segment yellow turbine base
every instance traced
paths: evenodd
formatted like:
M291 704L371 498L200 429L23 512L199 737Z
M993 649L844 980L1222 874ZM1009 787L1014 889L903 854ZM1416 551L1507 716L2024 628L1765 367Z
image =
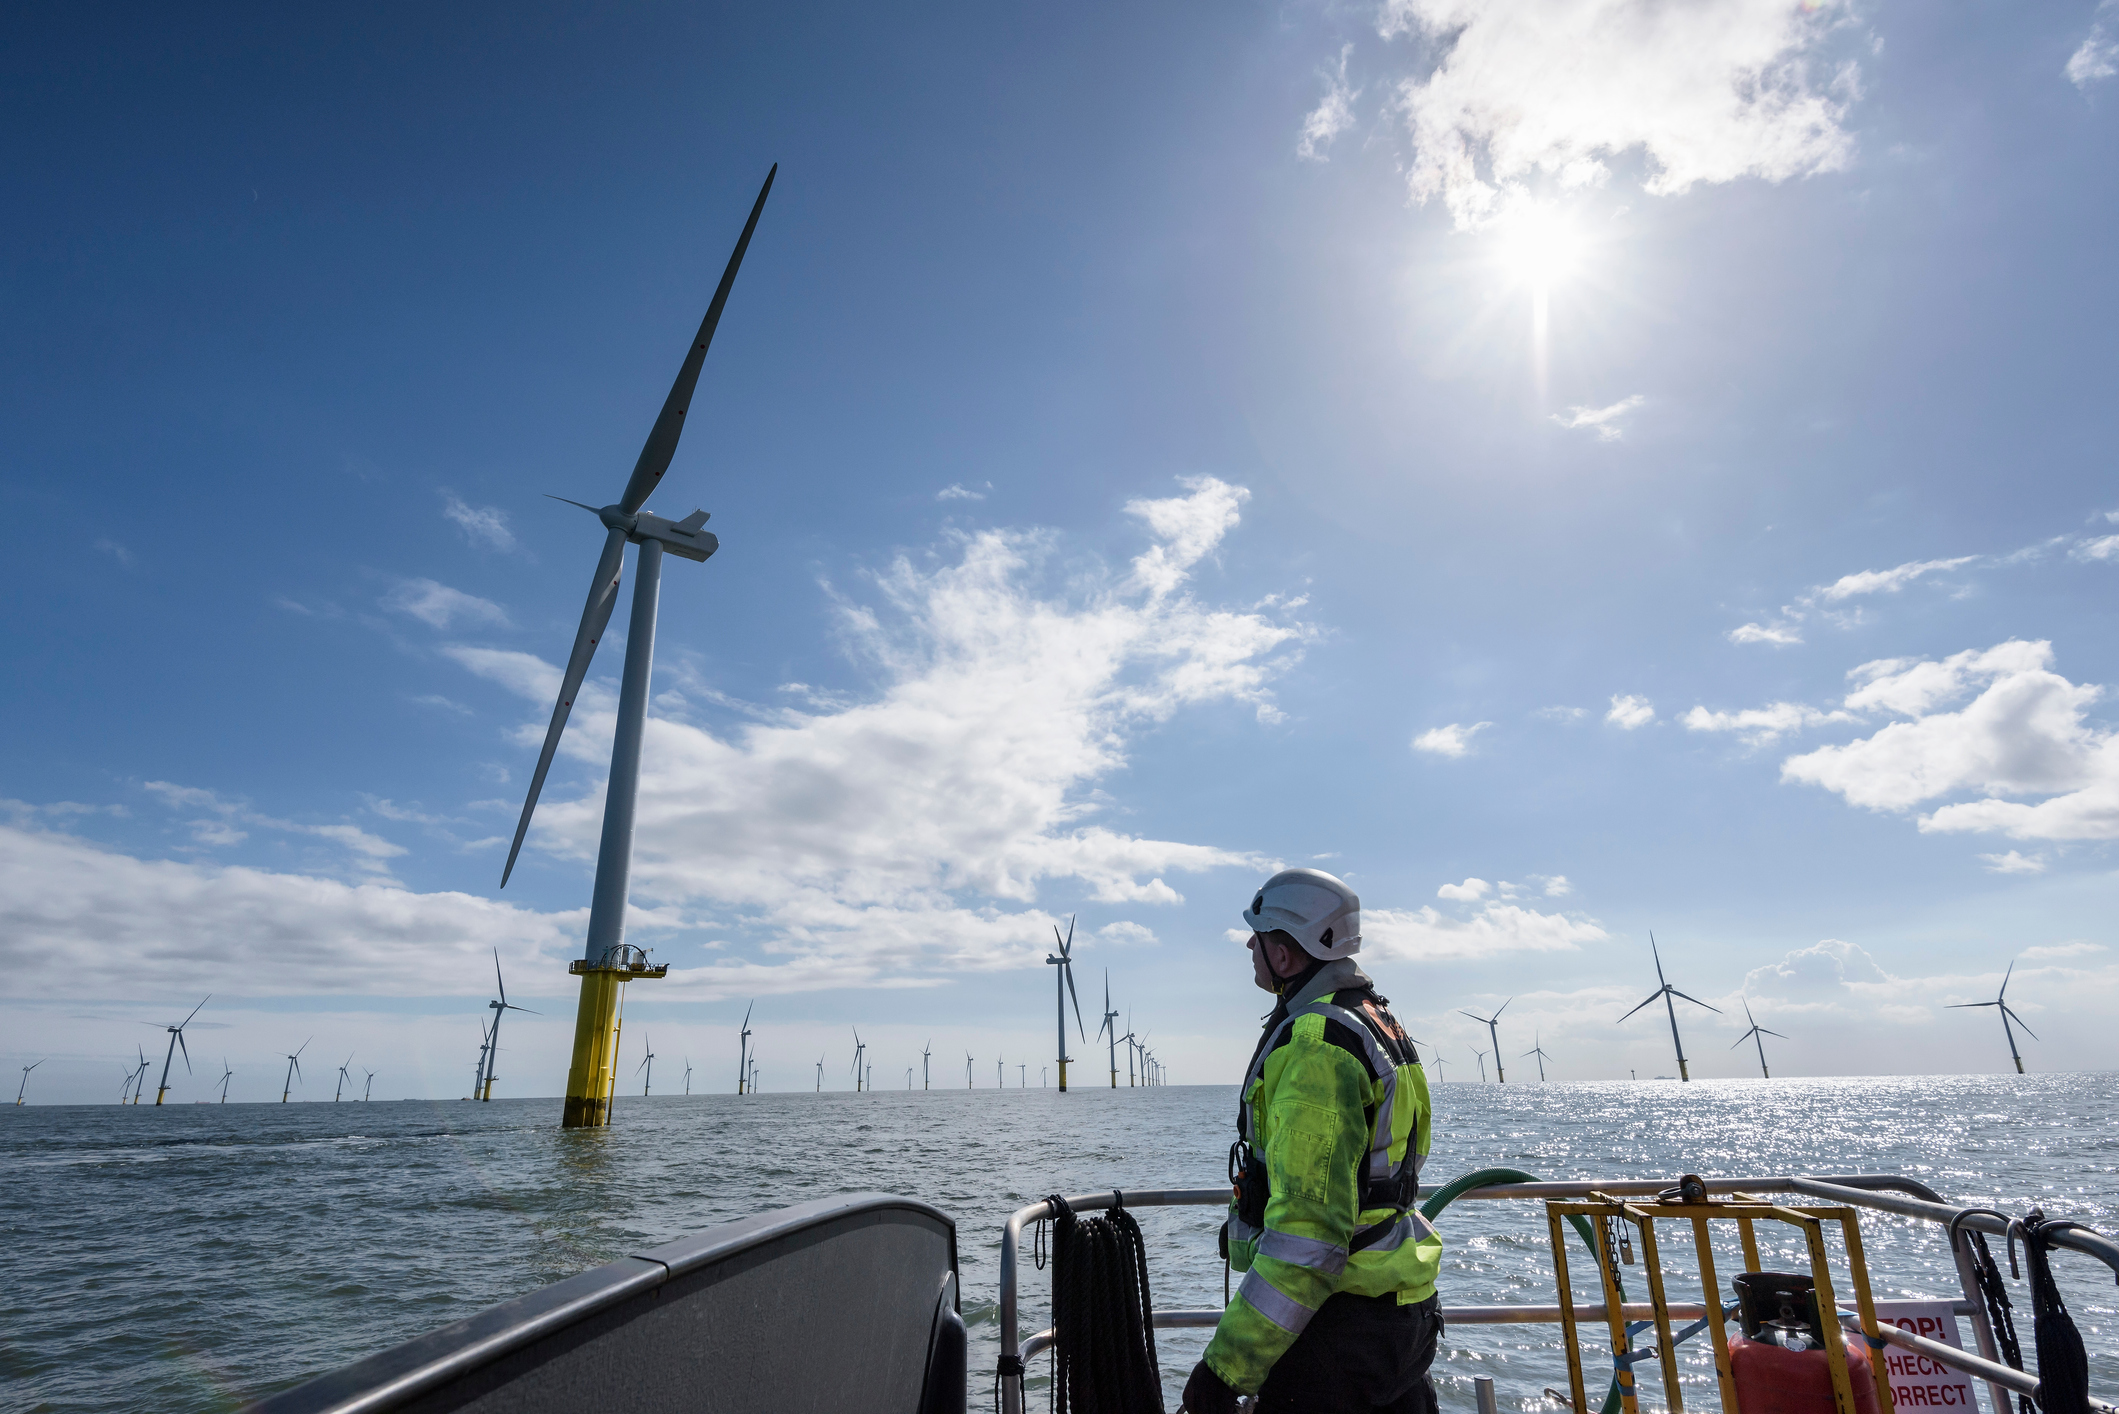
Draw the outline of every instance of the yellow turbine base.
M667 974L667 966L596 967L577 959L568 970L582 978L574 1044L562 1119L563 1128L605 1127L610 1123L621 1028L624 987L629 980L659 978Z

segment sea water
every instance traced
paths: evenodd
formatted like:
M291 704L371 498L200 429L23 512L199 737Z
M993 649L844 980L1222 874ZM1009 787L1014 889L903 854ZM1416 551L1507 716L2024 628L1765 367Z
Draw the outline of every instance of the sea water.
M586 1268L721 1222L837 1193L881 1191L923 1198L957 1219L975 1410L991 1406L1000 1230L1009 1213L1049 1193L1222 1185L1234 1118L1233 1087L900 1091L620 1097L612 1129L561 1131L558 1100L28 1107L0 1115L0 1407L36 1411L221 1410L274 1391ZM2119 1076L2098 1074L1583 1084L1438 1085L1430 1181L1493 1165L1555 1179L1849 1173L1909 1175L1957 1202L2073 1218L2119 1234ZM1444 1305L1553 1302L1549 1241L1538 1205L1462 1202L1442 1215ZM1434 1372L1445 1410L1470 1410L1474 1375L1494 1376L1504 1411L1555 1411L1543 1390L1566 1385L1557 1327L1456 1327L1448 1331ZM1220 1306L1225 1274L1215 1250L1218 1209L1140 1210L1158 1307ZM1957 1295L1955 1272L1934 1225L1865 1213L1862 1231L1878 1299ZM2092 1388L2110 1399L2119 1388L2118 1288L2101 1262L2065 1252L2054 1263L2092 1355ZM1208 1332L1158 1334L1170 1409ZM1026 1239L1022 1330L1049 1325L1048 1274L1033 1267ZM1685 1347L1687 1393L1712 1408L1712 1373L1704 1340ZM1666 1250L1673 1300L1693 1299L1688 1240ZM2028 1292L2017 1286L2022 1338L2030 1346ZM1031 1376L1031 1408L1045 1406L1044 1372ZM1803 1269L1792 1247L1768 1265ZM1660 1403L1650 1369L1644 1403Z

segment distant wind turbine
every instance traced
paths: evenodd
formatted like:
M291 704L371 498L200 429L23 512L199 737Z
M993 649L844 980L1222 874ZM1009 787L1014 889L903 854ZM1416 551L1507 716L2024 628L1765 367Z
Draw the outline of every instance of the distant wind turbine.
M1027 1063L1019 1063L1019 1089L1026 1089L1027 1085Z
M305 1040L295 1053L288 1054L289 1066L285 1084L283 1088L283 1103L287 1103L291 1090L292 1079L300 1077L298 1057L314 1037Z
M494 955L499 998L488 1003L493 1012L484 1082L478 1093L478 1099L488 1102L496 1079L499 1025L505 1010L522 1010L529 1014L538 1014L507 1002L496 946Z
M636 1074L644 1073L643 1097L650 1095L652 1076L651 1064L655 1057L650 1040L643 1030L644 1059L640 1066L636 1068Z
M372 1070L366 1070L364 1087L363 1102L372 1101L372 1082L377 1073Z
M967 1051L966 1061L967 1073L967 1089L974 1088L973 1081L973 1069L974 1059L971 1052Z
M172 1058L179 1048L183 1047L188 1073L191 1069L188 1058L188 1047L184 1045L183 1030L210 999L211 993L183 1021L165 1027L171 1038L165 1058L165 1064L158 1090L156 1105L162 1105L169 1087L168 1080Z
M481 1018L481 1044L478 1061L474 1071L474 1081L468 1099L478 1100L483 1092L488 1058L491 1048L491 1038L488 1023Z
M1429 1055L1432 1062L1439 1074L1440 1083L1446 1083L1446 1063L1439 1052L1431 1049Z
M1544 1068L1544 1063L1549 1057L1542 1050L1542 1044L1541 1035L1534 1031L1534 1048L1522 1054L1526 1056L1536 1056L1538 1060L1539 1078L1542 1084L1546 1079Z
M1486 1075L1484 1065L1484 1059L1486 1052L1475 1049L1475 1056L1477 1059L1481 1076L1481 1084L1486 1083Z
M907 1084L906 1088L908 1092L912 1089L911 1082L914 1067L908 1066L907 1073Z
M739 1076L738 1095L744 1094L748 1083L749 1063L749 1039L752 1033L748 1023L754 1006L754 1001L746 1008L746 1014L739 1032Z
M821 1078L825 1057L821 1053L819 1059L816 1063L816 1092L821 1094Z
M693 1069L689 1061L688 1054L684 1058L683 1087L684 1096L689 1096L690 1090L690 1077Z
M1111 1005L1108 967L1105 976L1105 1005L1098 1034L1108 1036L1107 1047L1110 1075L1110 1088L1116 1089L1116 1049L1119 1038L1114 1025L1119 1014Z
M1673 998L1681 998L1719 1014L1719 1009L1683 993L1667 982L1660 966L1659 952L1651 932L1651 946L1659 981L1659 988L1641 1003L1619 1019L1621 1023L1660 998L1665 1002L1682 1081L1689 1081L1689 1064L1683 1053L1675 1017Z
M1497 1026L1498 1018L1512 1000L1512 996L1498 1008L1492 1017L1481 1017L1467 1011L1459 1012L1488 1026L1496 1065L1496 1075L1498 1083L1505 1083L1505 1072L1502 1065L1502 1058L1499 1050Z
M2013 959L2008 968L1995 1001L1964 1004L1952 1004L1949 1009L1972 1009L1992 1006L1999 1010L2017 1073L2024 1074L2025 1068L2010 1025L2012 1019L2016 1025L2023 1025L2027 1034L2036 1039L2035 1033L2007 1004L2005 998L2006 988L2013 973Z
M922 1062L922 1091L930 1088L931 1073L930 1069L931 1047L931 1039L925 1046L921 1054Z
M338 1069L337 1073L338 1077L334 1095L334 1102L338 1102L341 1098L344 1086L350 1078L349 1071L352 1053L349 1053L347 1059Z
M863 1064L866 1046L859 1038L857 1027L853 1031L856 1043L852 1070L856 1080L857 1093L865 1087Z
M673 522L643 509L672 463L709 347L778 169L766 177L721 279L620 498L601 508L584 506L608 531L501 879L503 888L512 872L573 705L616 605L626 545L637 544L636 575L584 953L569 969L583 979L562 1126L599 1128L610 1121L609 1098L618 1042L619 1000L627 980L666 976L667 966L651 967L642 951L624 942L633 835L664 551L702 563L718 550L718 540L704 529L709 514L701 509Z
M1135 1061L1138 1039L1133 1031L1129 1007L1127 1015L1128 1032L1122 1039L1127 1047L1129 1088L1135 1087Z
M228 1085L234 1073L224 1057L224 1072L218 1082L221 1088L219 1103L225 1104L227 1096Z
M998 1055L996 1061L997 1076L996 1089L1004 1089L1004 1060Z
M1071 915L1066 936L1062 939L1055 924L1054 930L1060 953L1048 956L1045 964L1057 966L1056 982L1059 1054L1057 1058L1060 1092L1067 1090L1067 1064L1071 1058L1065 1054L1064 1023L1067 1001L1073 998L1078 1030L1086 1043L1086 1033L1083 1029L1072 975L1071 943L1075 920Z
M1759 1025L1751 1015L1748 1005L1748 998L1744 998L1744 1007L1747 1021L1750 1025L1749 1029L1732 1045L1732 1049L1740 1047L1744 1039L1753 1039L1756 1043L1763 1078L1771 1078L1764 1053L1762 1039L1763 1035L1773 1035L1781 1039L1788 1039L1781 1033L1773 1032Z
M25 1105L26 1085L28 1075L31 1071L44 1062L41 1060L22 1067L22 1080L18 1088L17 1107Z

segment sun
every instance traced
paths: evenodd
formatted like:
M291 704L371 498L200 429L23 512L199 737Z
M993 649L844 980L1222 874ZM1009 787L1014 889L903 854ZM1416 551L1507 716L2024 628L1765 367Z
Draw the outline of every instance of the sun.
M1497 223L1495 253L1496 264L1511 282L1544 292L1580 272L1586 243L1580 230L1566 214L1553 207L1525 201L1515 207Z

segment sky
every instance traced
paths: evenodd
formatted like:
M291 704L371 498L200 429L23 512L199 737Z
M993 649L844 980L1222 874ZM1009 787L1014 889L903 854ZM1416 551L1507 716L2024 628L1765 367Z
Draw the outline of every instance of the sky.
M849 1088L854 1029L889 1087L931 1051L932 1083L1050 1080L1056 927L1076 927L1083 1068L1104 1070L1103 998L1180 1083L1234 1083L1261 1015L1238 914L1273 869L1328 868L1362 895L1365 967L1449 1080L1478 1079L1495 1006L1508 1079L1604 1080L1675 1073L1667 1020L1633 1008L1668 971L1695 1077L1755 1075L1747 1004L1778 1076L2006 1070L1994 999L2005 974L2032 1070L2109 1069L2119 992L2119 780L2113 214L2119 210L2119 7L1614 0L1385 0L1379 4L1007 7L388 6L347 14L109 6L12 11L0 55L0 493L8 729L0 743L0 1061L41 1103L114 1101L127 1070L206 994L170 1098L277 1099L298 1047L308 1101L372 1069L379 1099L466 1094L498 956L511 998L497 1094L563 1090L626 616L601 648L512 882L500 870L602 537L579 509L617 498L768 166L780 170L653 511L710 510L719 554L665 564L628 933L671 971L626 1000L622 1086L729 1089L746 1007L766 1089Z

